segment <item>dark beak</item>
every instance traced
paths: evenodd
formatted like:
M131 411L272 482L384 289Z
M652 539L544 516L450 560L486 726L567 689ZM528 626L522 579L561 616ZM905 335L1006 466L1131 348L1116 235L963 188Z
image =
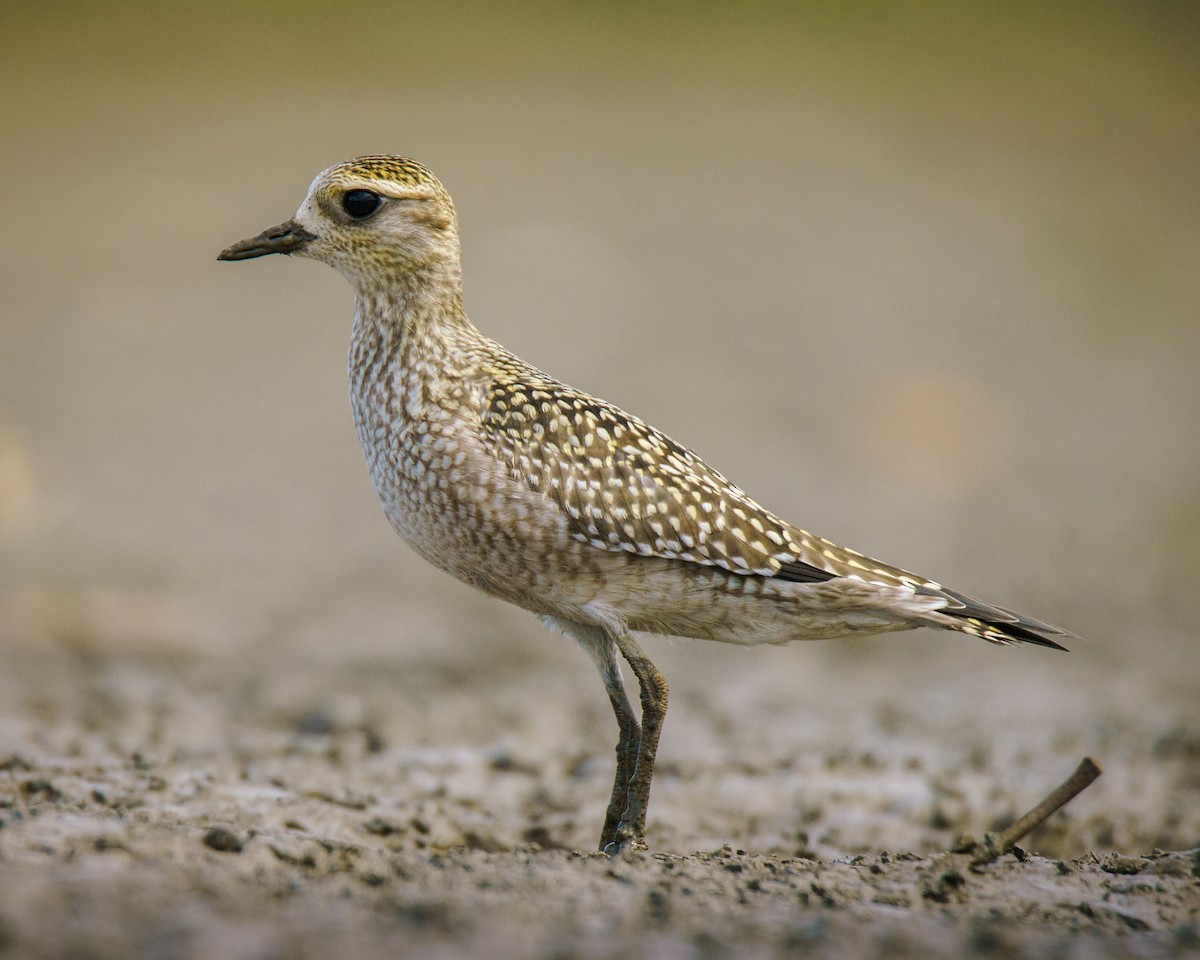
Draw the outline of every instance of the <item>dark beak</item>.
M218 256L218 260L232 261L250 259L272 254L291 254L310 241L316 239L314 235L305 230L292 219L281 224L269 228L254 237L240 241L223 250Z

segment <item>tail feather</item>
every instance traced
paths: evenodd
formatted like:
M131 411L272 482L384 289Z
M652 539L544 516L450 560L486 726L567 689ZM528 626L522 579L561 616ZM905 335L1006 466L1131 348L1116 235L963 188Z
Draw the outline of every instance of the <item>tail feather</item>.
M948 603L936 613L940 624L999 644L1028 643L1065 651L1069 649L1057 640L1080 640L1078 636L1064 629L970 597L942 587L919 587L917 593L945 599Z

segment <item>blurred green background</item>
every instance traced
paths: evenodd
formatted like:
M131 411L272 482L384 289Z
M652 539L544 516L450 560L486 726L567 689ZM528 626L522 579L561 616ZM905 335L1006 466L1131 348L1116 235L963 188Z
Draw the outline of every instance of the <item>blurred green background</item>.
M9 642L221 649L342 650L451 659L476 636L499 658L563 648L524 614L475 596L403 550L379 512L349 423L344 366L352 295L333 272L308 262L216 263L219 248L290 216L318 170L359 153L401 152L430 164L456 198L462 224L468 312L481 329L553 374L623 405L694 448L775 511L820 534L1092 637L1087 654L1147 670L1169 657L1190 665L1200 588L1200 18L1186 3L441 4L9 4L1 16L0 180L6 185L0 256L0 621Z

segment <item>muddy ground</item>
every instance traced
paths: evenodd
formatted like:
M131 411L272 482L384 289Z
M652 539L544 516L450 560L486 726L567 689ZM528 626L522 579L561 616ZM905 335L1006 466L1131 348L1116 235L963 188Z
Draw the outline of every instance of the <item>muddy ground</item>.
M613 861L592 850L608 791L613 733L602 691L584 657L532 625L526 655L493 657L484 639L449 660L384 658L313 644L217 658L177 644L169 656L114 645L117 636L66 634L32 648L6 640L0 706L3 759L0 844L0 950L13 957L630 956L1188 956L1200 951L1200 729L1183 689L1166 680L1154 691L1118 681L1083 655L996 650L939 635L858 643L848 655L817 646L781 651L743 651L658 642L664 669L677 678L650 818L651 853ZM1106 767L1100 780L1000 862L976 871L944 853L962 836L1002 827L1064 778L1086 752Z

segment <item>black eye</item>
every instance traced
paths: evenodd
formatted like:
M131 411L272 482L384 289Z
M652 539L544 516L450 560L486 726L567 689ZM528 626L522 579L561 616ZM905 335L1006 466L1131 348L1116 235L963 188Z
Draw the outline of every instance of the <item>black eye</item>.
M371 191L360 189L356 189L347 192L342 199L342 206L346 213L353 219L365 219L375 212L381 204L381 197Z

